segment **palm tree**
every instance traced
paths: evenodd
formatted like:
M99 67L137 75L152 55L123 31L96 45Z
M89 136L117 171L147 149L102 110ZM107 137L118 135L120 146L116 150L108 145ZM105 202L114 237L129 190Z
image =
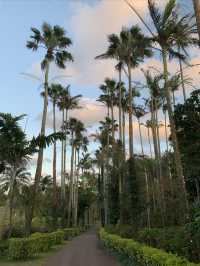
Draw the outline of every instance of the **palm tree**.
M124 28L121 32L119 37L115 36L118 37L118 41L117 46L120 47L123 52L122 54L123 54L122 60L127 67L128 71L128 75L129 97L128 107L129 121L129 152L130 158L133 158L133 123L132 119L133 111L132 107L133 103L132 77L132 68L133 68L137 67L139 63L143 61L144 57L150 57L152 53L151 54L150 43L151 43L149 39L144 36L141 32L140 28L136 27L138 26L134 26L129 29Z
M119 95L118 103L119 109L119 138L122 143L122 96L123 98L122 91L122 72L124 63L123 62L123 47L118 45L118 36L114 35L116 34L112 34L108 36L108 41L109 45L107 51L103 54L100 55L95 58L98 59L113 59L117 60L118 63L117 63L116 67L115 67L119 74L119 81L118 85Z
M59 68L65 68L65 63L68 61L73 61L72 55L66 50L72 43L70 38L65 35L65 30L59 26L52 26L47 23L43 23L41 31L35 28L30 28L33 34L30 38L32 39L27 42L27 48L36 51L40 48L44 49L45 53L44 58L41 63L41 68L45 71L44 92L44 101L42 118L41 129L40 133L43 137L45 134L46 122L47 115L48 97L48 81L50 64L54 61ZM35 199L37 192L42 171L43 155L43 148L40 148L38 155L37 165L36 170L35 177L34 190L32 212L32 217L35 203Z
M75 160L76 174L74 190L74 207L73 224L75 226L77 226L78 219L77 221L78 215L78 200L79 202L78 193L78 186L79 178L80 162L80 150L84 151L83 152L83 156L87 151L87 147L89 142L87 137L82 134L82 132L79 132L76 137L75 142L74 140L75 150ZM89 164L89 157L87 161Z
M199 37L199 41L200 39L200 5L199 0L193 0L194 9L196 18L197 25Z
M48 89L48 94L53 106L53 132L56 133L56 106L58 102L59 97L62 90L62 86L59 84L51 84L51 85ZM53 205L55 208L56 210L57 206L57 170L56 172L57 155L56 142L55 140L53 147L53 167L52 171L53 181ZM56 212L55 213L56 215Z
M165 7L164 11L162 12L158 9L154 1L148 0L148 4L151 17L156 30L156 34L152 37L152 41L160 45L163 62L163 75L165 83L164 88L169 118L171 129L171 135L174 151L176 171L179 181L183 191L183 198L182 202L183 208L188 209L187 195L186 191L182 165L180 152L177 138L175 124L173 116L173 112L171 100L171 93L169 85L167 56L177 57L183 59L186 57L182 54L178 53L175 49L178 45L182 49L184 49L186 43L190 44L194 41L193 35L196 31L195 27L192 23L190 17L186 15L186 16L179 18L176 11L176 0L169 0Z
M69 111L75 109L80 108L79 105L79 101L82 96L81 95L71 96L70 91L70 87L69 85L65 88L63 87L61 91L60 96L58 100L58 106L59 108L62 112L62 132L64 133L65 137L63 141L62 142L61 163L61 199L63 207L64 209L65 201L65 186L66 166L66 137L68 133L67 131L68 129L68 119Z
M115 136L115 132L114 123L115 119L114 118L114 106L116 101L116 97L117 85L116 81L113 79L106 78L104 82L105 83L101 85L100 88L104 93L105 94L101 95L100 94L99 101L103 102L102 101L106 102L107 106L108 106L108 111L110 106L111 112L112 130L112 137L114 141ZM109 115L109 110L108 113Z
M132 116L133 112L132 107L133 96L132 85L132 74L131 69L137 67L139 63L143 61L144 57L151 57L151 52L150 45L151 41L142 34L140 28L134 26L129 29L123 28L119 36L115 34L110 35L109 38L110 45L108 50L105 54L100 56L101 58L105 57L105 58L113 56L113 58L117 58L122 63L127 66L128 70L129 97L129 150L130 158L133 158L133 129ZM121 107L121 102L120 105Z
M68 227L71 223L71 218L73 218L73 223L74 221L75 216L74 213L75 209L74 208L74 195L75 189L74 170L75 152L75 143L76 139L80 137L80 136L85 130L83 123L75 118L70 118L69 122L68 123L68 128L70 132L71 136L71 161L70 180L69 201L68 208Z
M142 154L143 159L145 159L143 143L143 141L141 129L141 117L143 117L146 113L144 108L142 107L144 106L133 106L133 112L137 119L138 123L139 132L140 142ZM150 200L149 189L149 184L147 172L146 166L144 164L144 171L146 187L146 195L147 213L147 225L149 229L151 227L150 216L150 211L149 204Z

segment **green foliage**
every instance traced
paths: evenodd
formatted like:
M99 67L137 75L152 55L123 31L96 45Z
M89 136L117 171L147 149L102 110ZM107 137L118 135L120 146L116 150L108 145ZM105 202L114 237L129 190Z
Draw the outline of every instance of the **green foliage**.
M198 264L191 263L186 260L186 259L179 257L176 255L168 253L162 250L146 246L147 245L140 244L140 243L130 239L122 238L120 236L107 233L104 229L100 229L100 238L105 246L108 250L116 252L120 255L122 256L126 256L128 258L134 263L136 262L142 266L147 266L145 265L152 266L191 266L200 265Z
M63 241L71 239L76 236L83 232L87 228L66 228L61 230L61 229L54 232L48 233L33 233L30 237L24 238L12 238L7 241L2 242L2 244L0 241L0 255L5 255L8 250L8 257L13 260L25 260L36 256L40 253L49 251L53 246L62 244Z
M69 240L73 238L74 237L78 236L82 231L82 229L78 228L65 228L67 229L63 229L64 234L64 238L65 240Z
M41 252L45 252L49 250L52 246L56 245L61 244L64 239L64 232L60 230L58 230L58 231L50 233L37 233L33 234L29 237L25 238L13 238L8 241L9 245L8 252L8 257L11 259L17 260L22 259L22 260L33 257L37 255Z

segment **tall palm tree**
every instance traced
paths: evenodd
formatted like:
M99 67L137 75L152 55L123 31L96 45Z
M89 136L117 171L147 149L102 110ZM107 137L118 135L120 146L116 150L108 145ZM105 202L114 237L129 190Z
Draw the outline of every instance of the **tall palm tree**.
M124 63L123 62L123 48L118 45L118 36L114 34L112 34L108 36L108 41L109 45L107 51L104 53L96 57L96 59L113 59L117 60L118 63L117 64L115 67L119 74L119 85L118 83L119 95L118 103L119 109L119 138L122 143L122 72Z
M75 151L76 145L75 147L76 141L76 139L79 139L81 134L85 131L85 129L83 123L75 118L70 118L69 123L68 121L68 126L71 136L71 161L70 180L69 201L68 208L68 225L70 225L72 220L73 224L76 218L75 214L75 210L76 211L74 207L75 207L74 194L75 196L75 189L74 170L75 153L76 149ZM70 219L72 218L73 220Z
M109 38L110 45L107 52L99 57L104 58L110 57L117 58L122 63L127 66L128 70L129 97L129 150L130 158L133 158L133 129L132 116L133 112L132 107L133 96L132 85L132 68L137 67L139 63L143 61L144 57L151 57L151 52L150 45L151 41L142 34L140 28L136 26L134 26L129 29L123 28L119 36L115 34L110 35ZM121 107L121 102L120 105Z
M165 83L164 88L169 118L171 129L171 135L174 151L176 171L180 185L183 191L182 206L183 208L188 209L188 205L187 196L180 153L176 132L175 124L173 116L173 110L171 100L171 93L169 85L168 68L167 56L177 57L183 59L186 57L182 54L178 53L176 50L177 44L181 49L184 48L186 43L192 44L194 39L193 35L196 31L195 26L191 21L191 17L187 16L179 17L176 11L176 0L169 0L162 12L157 7L154 1L148 0L149 11L152 20L155 27L156 33L151 39L161 47L161 51L163 62L163 74Z
M141 129L141 117L143 117L146 113L145 108L144 110L143 106L133 106L133 112L136 117L138 122L139 134L141 148L142 154L143 159L145 159L143 141ZM150 201L149 188L149 184L147 172L146 166L144 165L145 185L146 183L146 196L147 214L147 225L149 229L151 227L150 214L150 210L149 205ZM145 162L143 163L145 164Z
M50 64L54 61L59 68L65 68L65 63L68 61L73 61L73 57L66 49L72 44L71 39L66 36L65 31L62 27L58 26L52 26L47 23L43 23L41 31L35 28L31 28L32 34L29 41L27 43L27 48L36 51L40 48L44 49L45 53L44 58L41 63L41 68L45 71L44 92L45 90L44 97L43 111L42 118L41 129L40 133L43 137L45 135L46 121L47 116L48 96L48 86L49 72ZM32 215L33 217L33 212L34 208L35 200L39 184L40 177L42 172L43 154L43 148L40 148L38 155L37 164L35 175L34 192L33 198Z
M67 129L65 123L65 113L66 103L68 100L70 96L69 93L69 86L65 87L67 88L62 87L57 104L59 109L62 113L62 119L61 128L63 135L64 133L64 138L61 143L61 181L61 202L63 209L65 205L65 167L65 159L66 159L64 154L66 139L66 131Z
M63 88L62 87L60 84L51 84L51 85L48 89L48 94L53 106L53 132L56 133L56 105L57 105L60 94ZM57 153L56 140L53 145L53 167L52 171L53 181L53 205L56 209L57 207L57 166L56 168L57 160ZM55 213L56 215L56 212Z
M152 55L150 47L151 41L141 33L141 29L136 26L134 26L129 29L124 28L121 32L119 38L117 35L116 38L118 37L118 44L116 41L117 47L120 47L123 52L122 54L123 54L122 60L127 67L128 71L128 76L129 100L128 105L129 111L128 109L129 119L129 152L130 158L133 158L133 121L132 119L133 111L132 107L133 103L132 77L132 68L133 68L137 67L139 63L143 61L144 57L149 57Z

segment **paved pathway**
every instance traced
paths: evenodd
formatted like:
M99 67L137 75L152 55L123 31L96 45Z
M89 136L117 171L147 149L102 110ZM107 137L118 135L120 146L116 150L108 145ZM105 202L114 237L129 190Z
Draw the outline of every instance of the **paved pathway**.
M76 238L69 243L61 249L58 253L51 257L49 259L45 264L44 266L120 266L120 265L114 258L110 256L104 251L100 248L100 246L97 235L94 231L90 231Z

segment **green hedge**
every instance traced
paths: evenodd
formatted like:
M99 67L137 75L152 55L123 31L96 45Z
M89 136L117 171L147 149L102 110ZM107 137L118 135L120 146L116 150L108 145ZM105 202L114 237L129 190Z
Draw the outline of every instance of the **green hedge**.
M62 230L58 230L58 231L50 233L35 233L30 236L31 237L23 238L13 238L8 241L9 242L8 253L8 257L15 260L22 259L26 259L38 255L39 253L48 251L52 246L60 244L63 242L65 234Z
M61 229L54 232L48 233L33 233L30 237L22 238L11 238L7 241L1 241L0 244L0 256L8 256L10 259L15 260L24 260L28 258L31 258L38 255L39 253L43 252L47 252L52 247L60 244L65 240L69 240L78 235L86 230L86 228L66 228L61 230Z
M200 266L200 264L196 264L188 262L186 259L177 256L173 254L168 253L162 250L147 246L135 241L131 239L121 238L120 236L107 233L104 229L100 229L100 238L106 248L122 257L126 257L129 258L132 263L137 263L142 266L183 266Z

